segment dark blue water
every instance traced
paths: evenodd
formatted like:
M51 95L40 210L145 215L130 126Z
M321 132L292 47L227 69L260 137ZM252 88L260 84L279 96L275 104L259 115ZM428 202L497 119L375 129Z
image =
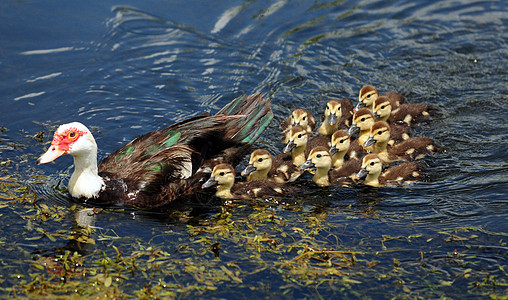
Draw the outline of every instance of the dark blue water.
M328 98L356 97L363 84L373 84L382 92L399 91L411 102L428 102L440 110L431 122L416 128L417 135L429 135L444 148L444 152L423 159L427 169L425 181L408 187L373 189L316 188L312 183L301 183L307 192L304 196L275 203L227 205L205 203L175 208L175 212L158 215L107 210L86 219L97 228L91 235L96 244L79 249L86 267L94 268L96 260L116 254L115 246L127 258L152 247L168 253L168 259L161 261L161 271L146 272L139 269L97 289L97 295L106 295L109 289L133 297L149 285L156 293L167 292L176 297L308 297L417 298L506 296L508 281L508 151L508 8L503 1L423 1L88 1L84 4L64 1L0 2L0 126L0 181L2 185L0 213L0 287L6 295L14 296L36 280L33 274L52 276L32 264L63 250L78 250L67 231L52 239L43 236L71 230L80 209L54 188L61 181L65 185L72 170L70 157L62 157L52 164L36 167L35 160L47 148L33 136L44 130L42 142L49 142L57 125L78 120L92 129L102 158L142 133L157 129L205 111L214 112L241 93L263 92L271 98L275 119L257 145L278 154L283 146L278 138L278 123L297 107L306 108L320 116ZM337 258L331 266L319 259L299 261L302 243L314 248L359 252L356 263L346 263ZM37 191L37 200L60 213L60 217L30 219L35 213L32 206L12 200L16 188L28 186ZM254 223L249 236L215 231L226 211L238 226ZM105 279L89 277L68 279L81 284L77 295L85 295L83 288ZM262 249L252 246L255 235L276 240L277 247L260 241ZM273 213L284 223L276 225L259 216L266 212ZM209 245L221 242L220 259L214 258ZM234 271L234 276L228 275L224 268ZM147 256L140 264L149 264ZM200 230L201 243L195 235ZM199 272L190 266L203 267Z

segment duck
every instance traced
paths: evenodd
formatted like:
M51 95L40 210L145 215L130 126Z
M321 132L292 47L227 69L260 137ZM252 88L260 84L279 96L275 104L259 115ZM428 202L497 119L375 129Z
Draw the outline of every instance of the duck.
M257 149L252 152L249 161L249 163L241 173L242 176L247 176L247 181L258 180L268 180L281 183L294 182L303 172L293 164L292 156L285 154L281 154L273 158L269 151L262 149Z
M386 122L382 121L378 121L371 128L368 139L362 145L373 153L377 153L381 159L387 163L400 160L411 160L420 158L424 155L437 151L437 147L433 140L426 136L412 138L390 147L389 147L388 143L390 139L391 132L390 134L391 126Z
M321 121L321 125L318 129L318 134L329 136L340 128L349 127L351 123L351 119L353 115L353 106L350 99L344 98L340 100L333 99L328 101L323 115Z
M358 160L349 161L339 168L332 169L332 158L327 147L317 146L311 150L308 158L304 164L299 167L303 170L310 169L315 170L312 180L315 184L321 187L324 187L332 185L348 185L353 183L352 178L360 169L362 163Z
M314 116L310 111L303 109L299 108L299 109L294 110L288 118L283 120L281 124L283 135L283 139L284 143L287 143L289 139L289 132L292 127L299 125L306 129L307 132L310 133L314 131L316 123L316 120Z
M331 144L329 151L332 156L332 167L337 168L341 167L345 161L353 159L359 159L362 157L364 152L362 147L357 140L352 141L347 131L342 129L337 131L332 135L330 144Z
M309 140L309 135L303 127L299 126L294 126L290 131L290 138L283 150L284 153L290 153L293 160L294 165L298 167L302 165L305 162L310 150L316 146L322 145L323 146L330 147L330 138L326 136L319 135Z
M273 117L269 100L258 93L249 96L243 95L233 100L214 115L210 116L206 113L186 119L161 130L157 130L141 135L97 163L97 144L90 130L80 122L67 123L58 127L48 150L37 159L37 164L46 164L65 154L71 155L74 160L74 169L67 187L69 194L74 198L91 205L108 206L112 205L151 210L163 207L178 199L190 196L201 190L200 185L210 173L214 165L223 162L238 164L243 156L249 152L252 145L269 125Z
M367 139L369 135L370 129L375 122L375 118L371 110L367 108L362 108L357 111L353 114L352 124L348 129L348 133L353 139L357 139L361 146Z
M210 188L216 186L216 196L222 199L248 199L272 197L278 197L294 195L298 194L298 189L281 183L264 180L253 180L245 182L240 182L235 184L235 171L232 165L226 163L222 163L214 166L211 176L202 186L203 189Z
M431 118L431 114L434 110L433 106L423 103L408 103L396 105L393 100L385 96L380 96L374 101L373 110L374 114L377 120L389 122L391 124L395 124L400 123L407 126L411 126L412 124L430 120Z
M370 85L365 85L360 89L359 96L359 101L354 110L356 111L364 107L366 107L371 110L373 110L373 106L374 102L378 97L379 95L377 90L374 86ZM397 106L405 102L404 98L401 94L394 92L389 93L382 95L387 97L393 101L393 104Z
M413 182L419 179L422 175L423 170L422 165L415 161L403 163L389 168L383 172L383 161L377 154L373 153L365 156L362 161L362 165L360 171L356 174L355 179L358 181L363 180L363 183L370 186L377 187L390 186Z

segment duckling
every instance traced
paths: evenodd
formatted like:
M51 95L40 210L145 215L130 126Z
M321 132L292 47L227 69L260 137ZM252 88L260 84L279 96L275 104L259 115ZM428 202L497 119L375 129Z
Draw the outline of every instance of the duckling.
M235 184L235 172L233 167L229 164L219 164L214 167L210 178L202 186L202 188L207 188L217 186L216 196L223 199L245 199L260 198L276 196L283 196L294 195L298 193L297 189L281 183L274 182L263 180L254 180Z
M375 123L375 119L373 113L367 108L362 108L357 111L354 114L351 127L348 129L348 133L353 139L357 138L359 143L362 144L366 141L369 135L370 129L373 125Z
M256 149L251 155L248 166L241 172L241 176L247 176L247 181L258 180L268 180L278 182L280 183L293 182L304 172L293 164L292 157L289 155L277 155L274 160L271 155L267 150L261 149Z
M391 128L389 124L383 121L377 121L372 127L368 138L363 145L367 149L374 153L377 153L382 160L386 162L391 162L399 160L404 160L417 159L424 155L435 151L436 149L435 143L429 137L422 137L412 138L388 148L388 143L390 139L390 132Z
M350 100L346 98L339 100L332 99L328 101L326 107L324 114L321 119L322 123L318 130L319 134L328 136L332 134L340 128L342 128L346 126L350 126L351 120L353 113L353 106Z
M316 169L312 179L317 185L322 187L332 185L352 183L351 176L353 176L360 170L361 164L358 160L347 161L341 168L331 170L332 164L332 159L327 147L319 146L312 149L307 160L300 168L303 169Z
M303 127L299 126L294 126L290 131L290 138L283 150L284 153L290 153L293 159L293 163L297 166L301 166L306 160L306 158L312 148L319 145L323 146L330 147L330 141L329 137L325 136L317 136L309 141L309 135Z
M374 86L370 85L366 85L361 88L359 95L359 102L355 108L355 112L356 111L364 107L370 108L368 109L373 110L373 106L374 102L378 97L378 91ZM401 94L393 92L382 95L385 96L392 100L397 107L401 104L405 102L404 98Z
M363 159L361 169L356 175L356 180L364 180L364 184L375 187L381 187L387 185L399 185L403 183L417 180L421 177L422 167L418 162L407 162L390 168L383 172L383 160L376 154L368 154Z
M373 110L377 120L389 122L391 124L402 123L410 127L412 123L418 123L429 120L431 118L431 114L434 110L431 105L422 103L408 104L395 105L393 100L385 96L380 96L374 101ZM395 110L394 107L398 107Z
M284 143L287 143L289 140L289 132L292 127L299 125L306 129L307 132L310 133L315 129L316 121L314 115L310 111L303 109L295 109L289 117L281 122Z
M331 140L331 146L329 151L332 156L332 164L333 168L341 167L346 159L358 159L362 156L363 152L362 146L355 139L352 143L349 135L348 135L346 130L338 130L332 135Z

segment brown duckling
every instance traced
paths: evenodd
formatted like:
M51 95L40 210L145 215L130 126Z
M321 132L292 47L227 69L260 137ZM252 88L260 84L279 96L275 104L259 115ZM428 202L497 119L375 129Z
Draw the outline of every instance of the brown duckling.
M431 105L422 103L396 105L393 100L385 96L379 96L374 103L373 110L377 120L386 121L391 124L402 123L405 125L410 126L414 123L418 123L429 120L431 118L431 114L434 110ZM394 107L398 107L395 110Z
M356 180L363 180L364 184L375 187L381 187L387 185L398 185L417 180L421 177L422 167L418 162L407 162L390 168L383 172L383 160L376 154L368 154L363 159L361 169L356 175Z
M390 139L390 134L391 128L389 124L383 121L377 121L372 127L368 138L363 146L372 152L377 154L386 162L390 162L400 160L405 160L416 159L426 154L431 153L437 150L434 142L429 137L418 137L409 139L402 142L391 147L389 147L388 143Z
M297 166L301 166L306 160L306 158L313 147L319 146L323 146L330 147L330 138L326 136L317 136L309 140L309 135L303 127L299 126L294 126L290 131L290 138L283 150L284 153L290 153L293 159L293 163Z
M378 91L374 86L370 85L366 85L361 88L359 95L359 102L355 108L355 112L356 111L364 107L370 108L368 109L373 110L373 106L374 102L378 97ZM401 94L392 92L382 95L392 100L394 105L398 106L405 102L404 98Z
M344 128L346 126L350 126L353 113L353 106L350 100L346 98L339 100L332 99L327 102L326 108L321 120L322 123L318 130L321 135L326 135L328 136L332 134L340 128Z
M332 185L345 184L352 183L351 176L354 176L359 170L361 166L361 163L356 163L357 160L348 161L340 168L331 170L332 164L332 159L327 147L319 146L312 149L307 160L300 168L303 169L316 169L312 179L317 185L322 187Z
M358 140L351 141L350 137L346 130L338 130L332 135L331 140L331 146L329 151L332 156L332 167L335 168L341 167L344 162L349 159L358 159L362 157L364 152L362 146L358 142Z
M363 144L367 139L369 135L370 129L375 122L375 118L372 112L367 108L362 108L357 111L354 114L351 127L347 130L352 139L358 139L359 144Z
M292 156L283 154L277 155L274 159L272 156L267 150L261 149L256 149L251 155L248 166L241 172L241 176L247 176L247 181L258 180L268 180L278 182L280 183L293 182L304 172L293 164Z
M281 122L284 143L287 143L289 140L289 132L292 127L299 125L306 129L307 132L310 133L315 129L316 121L314 115L310 111L303 109L295 109L289 117Z
M235 172L233 167L229 164L219 164L214 167L210 179L203 184L201 188L207 188L217 186L216 196L223 199L245 199L260 198L276 196L282 197L283 196L294 195L298 193L298 189L286 185L282 183L273 182L265 180L254 180L235 184Z

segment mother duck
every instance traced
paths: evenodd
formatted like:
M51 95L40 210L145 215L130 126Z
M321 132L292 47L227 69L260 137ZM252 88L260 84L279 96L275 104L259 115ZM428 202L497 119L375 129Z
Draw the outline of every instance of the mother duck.
M272 120L273 116L270 106L270 100L263 98L261 94L238 97L221 109L216 115L210 116L206 113L187 119L163 129L150 132L140 136L111 154L97 166L97 146L94 138L88 128L79 122L68 123L60 126L55 133L50 148L37 160L37 164L46 164L65 154L71 154L74 159L74 171L68 183L68 190L71 196L92 205L119 205L143 209L154 209L162 207L177 199L191 195L200 190L202 182L217 163L227 162L236 165L250 149L250 145L255 142Z

